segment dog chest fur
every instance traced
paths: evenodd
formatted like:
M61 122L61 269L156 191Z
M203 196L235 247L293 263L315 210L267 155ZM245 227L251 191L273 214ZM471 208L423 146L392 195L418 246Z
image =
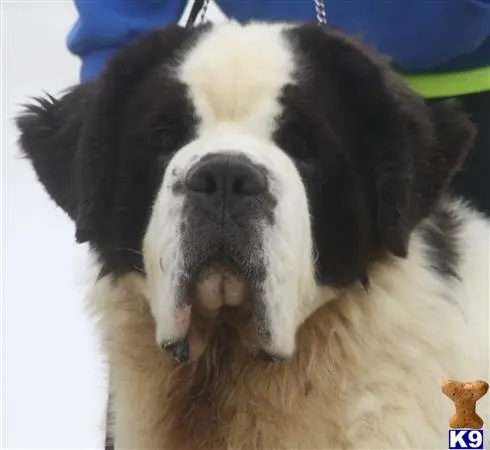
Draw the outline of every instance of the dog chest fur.
M488 379L488 332L485 297L486 287L484 267L474 271L466 261L461 269L473 272L463 283L435 277L423 254L428 249L422 228L432 225L429 218L414 234L407 260L381 262L372 268L369 292L359 285L319 308L301 327L297 336L297 354L291 362L271 366L253 358L245 347L247 337L230 328L217 335L204 359L196 365L180 365L155 345L153 321L145 298L145 282L139 275L130 275L113 283L108 278L100 280L89 297L90 305L99 317L110 365L115 417L113 427L117 448L218 449L404 448L444 448L447 440L447 421L453 412L451 402L440 393L440 381L448 377L459 379ZM455 239L482 263L487 255L481 243L488 235L486 222L460 205L450 209L460 214L463 223ZM488 400L482 399L480 406L484 421L488 416ZM321 297L325 292L320 288L316 294Z

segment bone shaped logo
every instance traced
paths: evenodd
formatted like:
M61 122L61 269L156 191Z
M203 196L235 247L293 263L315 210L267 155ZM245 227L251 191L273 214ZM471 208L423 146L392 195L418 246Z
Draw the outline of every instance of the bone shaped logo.
M442 392L455 403L456 413L449 421L449 426L452 428L461 429L465 428L470 429L481 429L483 425L483 420L476 413L476 402L486 394L489 388L489 384L481 380L470 382L461 382L453 380L448 380L442 384Z

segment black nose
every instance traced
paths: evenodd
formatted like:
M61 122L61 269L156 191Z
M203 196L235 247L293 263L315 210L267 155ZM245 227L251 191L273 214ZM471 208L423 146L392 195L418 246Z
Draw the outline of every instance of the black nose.
M256 196L265 191L267 184L267 180L265 174L255 165L242 155L214 154L205 157L192 168L187 178L187 188L194 192L210 195L232 195L242 197Z

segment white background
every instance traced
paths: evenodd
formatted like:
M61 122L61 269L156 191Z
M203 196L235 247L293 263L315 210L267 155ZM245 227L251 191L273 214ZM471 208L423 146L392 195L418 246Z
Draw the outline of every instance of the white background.
M86 247L74 244L74 227L67 217L46 195L26 160L21 159L16 141L18 133L11 120L30 96L40 96L44 90L54 95L78 82L79 62L66 49L66 35L76 19L76 12L72 1L0 1L2 10L1 29L1 66L2 87L0 99L2 136L1 144L2 228L3 247L2 252L2 447L47 449L64 448L103 448L106 390L106 376L93 325L84 308L83 298L87 287ZM213 6L209 11L208 18L215 21L223 18Z

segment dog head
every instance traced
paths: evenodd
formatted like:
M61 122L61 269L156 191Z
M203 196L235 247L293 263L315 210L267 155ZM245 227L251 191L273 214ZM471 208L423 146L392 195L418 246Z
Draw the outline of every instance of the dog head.
M158 30L117 54L99 80L75 87L59 99L43 98L18 118L21 145L50 196L74 219L77 241L90 243L100 260L103 275L120 276L133 271L142 271L147 280L149 303L155 320L158 343L171 349L178 360L201 354L204 331L191 331L194 311L212 321L222 320L230 310L241 311L254 324L259 349L274 359L292 356L297 328L314 307L319 288L333 292L355 283L368 283L369 264L388 255L405 258L411 231L429 213L463 159L473 137L473 127L452 102L429 108L397 78L381 55L333 31L317 25L257 24L242 25L232 24L185 29L175 26ZM189 333L199 337L189 345Z

